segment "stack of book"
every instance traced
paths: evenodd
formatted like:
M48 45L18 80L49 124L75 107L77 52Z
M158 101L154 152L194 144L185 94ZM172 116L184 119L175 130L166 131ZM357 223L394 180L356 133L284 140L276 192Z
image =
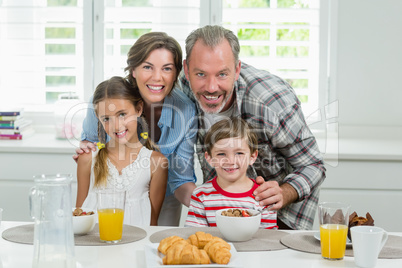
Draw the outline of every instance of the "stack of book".
M20 140L27 137L31 136L34 132L32 125L32 121L23 118L23 109L5 109L7 110L0 109L0 140Z

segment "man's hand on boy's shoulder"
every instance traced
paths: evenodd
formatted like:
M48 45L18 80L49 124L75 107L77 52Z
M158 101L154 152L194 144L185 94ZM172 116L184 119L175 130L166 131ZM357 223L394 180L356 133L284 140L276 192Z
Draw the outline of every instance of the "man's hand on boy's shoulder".
M271 210L278 210L296 201L298 197L296 190L289 184L285 183L283 185L279 186L278 182L274 181L266 181L259 175L256 179L256 183L260 185L254 192L255 197L257 201L259 201L262 206L272 205Z
M85 140L84 140L80 142L79 147L75 149L76 154L74 155L73 156L73 160L77 162L79 155L83 154L84 153L89 153L92 151L96 151L96 144L92 142Z

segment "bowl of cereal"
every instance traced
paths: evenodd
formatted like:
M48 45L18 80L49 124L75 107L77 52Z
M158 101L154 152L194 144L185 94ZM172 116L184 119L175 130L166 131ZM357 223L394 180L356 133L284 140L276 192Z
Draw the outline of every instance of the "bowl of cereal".
M94 227L96 222L96 216L94 212L89 209L81 208L77 209L73 208L73 231L75 235L83 235L93 230Z
M250 240L253 236L258 230L260 226L261 220L261 214L259 211L250 209L223 209L216 211L216 223L219 230L226 240L237 242L245 241Z

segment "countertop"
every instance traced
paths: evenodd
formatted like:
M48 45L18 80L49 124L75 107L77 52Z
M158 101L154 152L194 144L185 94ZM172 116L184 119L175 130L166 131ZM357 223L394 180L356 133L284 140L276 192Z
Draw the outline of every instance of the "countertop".
M139 241L127 244L108 246L75 246L75 252L77 263L77 268L106 268L114 267L123 268L127 267L134 268L143 268L148 267L145 261L144 246L150 245L149 236L155 232L163 230L170 227L146 227L147 237ZM281 267L285 268L290 267L306 268L337 267L356 267L354 263L353 257L346 257L342 260L338 261L331 261L325 260L318 254L314 254L306 253L290 249L255 252L238 252L242 263L243 267L247 268L264 267ZM33 254L33 245L19 244L7 241L1 238L0 241L0 267L5 268L14 268L31 267ZM402 267L402 259L379 259L376 267L386 268L395 267ZM1 232L11 227L28 223L26 222L16 222L2 221L0 230ZM391 233L402 236L402 233ZM298 231L288 231L292 233Z

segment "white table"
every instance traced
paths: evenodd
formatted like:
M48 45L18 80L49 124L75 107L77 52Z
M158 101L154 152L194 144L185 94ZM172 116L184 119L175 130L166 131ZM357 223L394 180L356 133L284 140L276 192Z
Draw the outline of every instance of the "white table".
M144 245L151 244L148 237L154 233L165 229L168 227L149 227L144 229L147 231L147 237L137 242L119 245L107 246L75 246L75 252L77 263L77 268L129 268L146 268L144 249ZM338 261L330 261L322 259L319 254L311 254L289 249L284 250L257 252L238 252L242 259L244 268L270 267L275 268L291 268L295 267L300 268L309 267L309 268L332 267L355 267L353 257L346 257L342 260ZM32 245L14 243L0 238L0 268L23 268L32 266L33 250ZM379 259L376 267L381 268L398 267L402 267L402 259ZM0 231L1 233L8 228L20 225L27 224L27 222L20 222L2 221ZM390 233L393 234L402 236L402 233Z

